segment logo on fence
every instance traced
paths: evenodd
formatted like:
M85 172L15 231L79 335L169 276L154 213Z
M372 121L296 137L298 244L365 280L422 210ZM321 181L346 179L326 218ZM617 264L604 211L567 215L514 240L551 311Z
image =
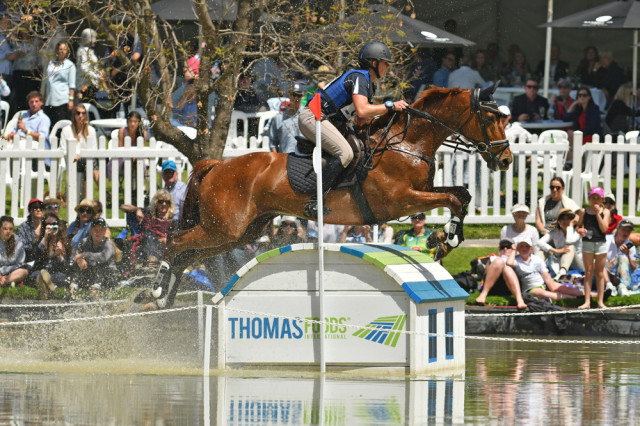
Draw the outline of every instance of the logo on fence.
M406 315L396 315L377 318L366 326L353 333L354 336L392 347L396 347L399 338L401 334L398 330L403 330L406 322Z

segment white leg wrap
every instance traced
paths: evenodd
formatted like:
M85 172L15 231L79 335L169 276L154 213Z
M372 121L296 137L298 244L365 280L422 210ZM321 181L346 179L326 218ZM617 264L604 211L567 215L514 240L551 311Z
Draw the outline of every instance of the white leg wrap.
M171 271L170 265L165 261L161 261L154 283L154 287L151 293L154 298L158 299L164 294L168 294L171 290L176 280L175 275ZM168 282L165 290L163 293L163 288L162 286L166 279ZM170 276L167 279L167 274Z
M444 226L444 230L447 235L446 243L450 246L456 248L460 243L459 238L457 232L458 228L460 225L460 219L455 216Z

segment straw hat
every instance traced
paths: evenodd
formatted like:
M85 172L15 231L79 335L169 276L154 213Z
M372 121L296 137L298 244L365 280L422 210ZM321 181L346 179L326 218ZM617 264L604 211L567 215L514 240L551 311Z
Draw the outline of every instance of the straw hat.
M78 210L82 207L89 208L93 211L95 211L95 207L93 201L89 199L83 199L75 208L76 213L78 213Z

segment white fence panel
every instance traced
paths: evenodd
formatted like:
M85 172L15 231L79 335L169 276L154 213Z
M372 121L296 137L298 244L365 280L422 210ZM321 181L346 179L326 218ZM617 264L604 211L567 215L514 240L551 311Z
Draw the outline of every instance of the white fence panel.
M550 180L557 175L562 176L566 184L565 193L573 198L579 205L584 202L589 186L597 183L615 194L619 213L636 223L640 223L638 199L638 172L640 149L637 132L629 137L608 135L601 141L596 135L592 143L582 144L582 133L575 132L571 155L569 143L540 142L535 134L530 143L512 141L510 147L515 159L509 170L502 172L490 172L480 155L464 153L444 146L435 154L435 186L466 186L473 196L466 223L512 223L511 208L516 203L528 203L532 212L528 218L529 224L535 221L536 200L547 193ZM111 226L125 226L125 220L119 209L121 201L142 206L146 197L152 197L163 184L159 165L166 159L173 159L180 169L191 173L192 167L184 156L172 146L152 138L146 147L141 137L134 144L129 137L125 138L125 146L120 148L116 141L108 141L101 135L96 149L84 149L81 154L87 161L87 175L78 174L75 158L76 144L71 140L66 150L57 147L57 139L51 138L52 150L44 149L44 138L36 142L29 138L8 142L0 139L0 189L0 204L3 208L2 213L13 216L18 224L25 220L27 200L34 197L44 198L45 193L66 195L69 213L67 220L75 220L74 207L78 204L80 196L100 200L105 208L105 216ZM224 158L232 158L249 152L268 151L268 143L266 139L243 145L225 148ZM446 223L449 219L449 210L441 208L428 213L429 223ZM573 160L573 171L562 171L565 157ZM97 185L94 184L91 170L95 167L98 173ZM11 203L7 201L7 193L11 194Z

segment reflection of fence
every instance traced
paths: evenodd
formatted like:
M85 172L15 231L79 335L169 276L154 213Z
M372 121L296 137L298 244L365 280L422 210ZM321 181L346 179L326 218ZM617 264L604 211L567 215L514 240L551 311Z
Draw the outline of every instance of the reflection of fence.
M489 172L479 155L469 155L443 146L437 153L436 185L463 185L468 187L474 196L466 223L511 223L510 208L517 203L525 203L533 209L528 222L533 222L536 200L547 193L550 181L554 175L561 175L567 184L565 193L581 205L586 199L586 187L597 184L615 194L619 214L640 224L638 188L638 172L640 148L636 136L628 138L606 136L602 144L596 136L593 142L583 145L581 132L575 132L573 151L568 157L569 143L539 142L535 134L531 143L511 143L511 149L514 155L513 165L507 172ZM158 164L168 158L174 159L182 170L190 171L191 167L186 158L171 146L151 139L150 146L145 146L140 139L134 147L129 138L125 138L125 148L108 148L106 138L101 137L97 149L83 150L82 156L88 159L88 170L94 165L100 174L96 188L91 180L77 174L75 158L75 142L65 149L58 149L56 137L51 139L53 150L44 150L44 139L34 145L30 137L24 142L17 141L10 146L5 140L0 141L0 188L6 188L0 194L1 213L13 216L19 224L27 216L24 207L33 196L41 198L47 193L55 194L59 191L66 194L71 220L75 219L72 208L78 203L78 192L84 192L88 198L98 199L106 206L116 207L107 218L111 226L124 226L124 218L120 216L117 208L121 201L142 205L147 194L153 195L163 184L158 171ZM246 141L235 139L233 145L227 144L224 155L228 158L256 151L268 151L265 140ZM448 209L436 209L429 213L429 223L444 223L449 219ZM562 171L566 158L573 161L573 171ZM50 159L50 169L46 168L45 159ZM12 202L7 203L9 193Z

